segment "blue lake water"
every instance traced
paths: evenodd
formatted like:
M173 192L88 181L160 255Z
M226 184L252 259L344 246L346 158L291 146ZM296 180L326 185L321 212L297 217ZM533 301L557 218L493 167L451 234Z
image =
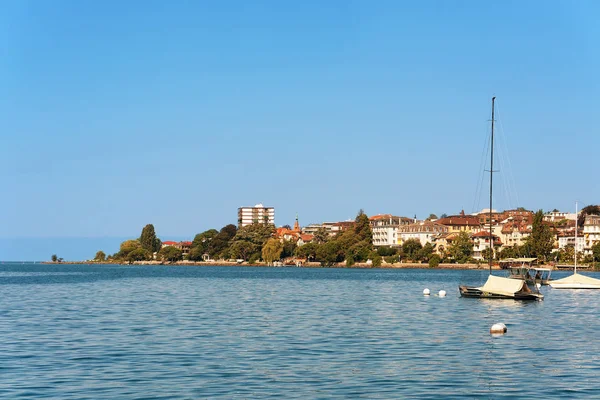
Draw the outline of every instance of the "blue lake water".
M486 271L389 270L217 267L147 267L63 265L0 265L0 398L114 399L275 398L436 398L600 398L600 323L598 317L599 291L543 290L545 301L524 303L507 300L459 299L458 283L483 284ZM489 336L489 327L497 321L507 324L509 333L500 337ZM449 292L446 298L421 295L424 287Z

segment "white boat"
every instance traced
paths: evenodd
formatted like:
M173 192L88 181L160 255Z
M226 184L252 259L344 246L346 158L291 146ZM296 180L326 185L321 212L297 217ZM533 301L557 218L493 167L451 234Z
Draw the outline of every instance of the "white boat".
M578 227L576 221L575 232L575 250L574 273L571 275L561 279L553 280L550 282L550 286L555 289L600 289L600 279L592 278L588 276L582 275L577 273L577 231ZM576 204L576 216L577 214L577 202Z

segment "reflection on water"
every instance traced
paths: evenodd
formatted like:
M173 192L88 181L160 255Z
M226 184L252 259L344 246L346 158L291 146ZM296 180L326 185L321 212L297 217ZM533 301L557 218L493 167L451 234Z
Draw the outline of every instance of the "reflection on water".
M429 398L469 397L496 398L534 397L557 398L599 397L600 352L595 338L599 327L595 311L600 292L542 289L545 302L496 301L458 298L458 284L485 281L480 271L379 270L214 267L24 266L0 266L0 397L15 398L134 399L144 397L177 399L198 398ZM489 336L489 327L497 321L508 325L508 333L501 337ZM445 298L421 295L426 286L435 294L442 288L449 293Z

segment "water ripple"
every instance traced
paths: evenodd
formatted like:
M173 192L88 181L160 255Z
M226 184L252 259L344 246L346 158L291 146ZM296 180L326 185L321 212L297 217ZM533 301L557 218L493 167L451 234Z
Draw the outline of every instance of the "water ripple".
M11 265L0 267L0 344L0 398L114 399L265 398L305 399L310 398L517 398L521 397L564 398L600 397L597 380L600 370L600 353L595 339L600 324L595 316L599 292L545 290L545 302L484 301L458 298L458 282L480 283L486 277L479 271L375 270L157 267ZM490 337L488 327L498 320L507 324L509 333L501 337ZM448 290L447 298L421 296L423 287Z

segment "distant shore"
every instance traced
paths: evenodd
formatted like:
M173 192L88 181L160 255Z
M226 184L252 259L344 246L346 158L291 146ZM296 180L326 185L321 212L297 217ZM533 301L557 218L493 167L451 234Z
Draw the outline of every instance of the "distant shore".
M48 261L41 264L89 265L125 265L140 266L144 265L149 266L197 266L201 267L222 266L257 267L280 268L262 262L254 263L242 262L243 263L225 261L205 262L181 261L173 263L154 261L137 261L132 263L122 262L110 262L106 261L102 262L90 261L68 261L56 262ZM395 264L385 263L377 267L364 263L357 263L349 267L344 263L339 263L326 268L350 268L395 269L429 269L433 270L438 269L463 270L486 270L489 268L487 264L458 264L442 263L435 267L431 267L426 263L393 263ZM301 265L305 268L325 268L318 262L311 262ZM294 265L284 265L281 267L297 267ZM500 270L499 266L493 266L493 270Z

